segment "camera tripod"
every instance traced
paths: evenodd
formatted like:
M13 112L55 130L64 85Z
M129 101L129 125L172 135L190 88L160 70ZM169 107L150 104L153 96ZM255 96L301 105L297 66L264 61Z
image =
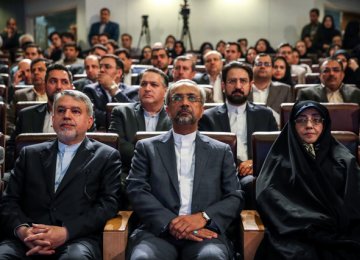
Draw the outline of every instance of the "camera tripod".
M150 36L150 32L148 24L148 15L143 15L142 18L142 24L141 31L138 43L138 49L140 49L140 44L143 36L145 35L146 43L148 45L150 45L151 40Z
M193 46L191 36L189 25L189 20L190 10L188 6L188 1L185 0L184 2L185 2L181 9L180 14L182 15L183 21L183 26L181 36L181 42L182 40L185 46L186 46L186 42L188 39L190 46L190 50L193 50Z

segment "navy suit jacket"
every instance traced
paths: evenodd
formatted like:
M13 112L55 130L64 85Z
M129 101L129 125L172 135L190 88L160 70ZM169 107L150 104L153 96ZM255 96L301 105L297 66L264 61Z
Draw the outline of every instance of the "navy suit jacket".
M68 229L69 240L80 238L89 237L100 239L103 228L107 220L116 215L119 208L120 194L120 170L121 164L119 152L115 149L86 137L79 147L67 171L56 192L54 190L56 166L59 141L55 140L25 147L21 151L14 169L11 173L9 183L3 195L0 207L0 222L2 230L2 236L9 238L14 238L14 229L21 224L28 223L38 223L50 225L64 226Z
M247 136L248 158L252 158L252 150L251 137L253 132L258 131L276 131L278 130L276 121L273 115L271 110L263 106L258 105L248 102L246 108L247 132ZM199 122L199 131L210 131L231 132L230 121L229 122L228 112L226 104L220 106L209 109L205 111L203 116Z
M106 25L104 31L104 33L107 33L110 37L112 39L118 42L120 33L119 24L111 21L109 21ZM94 35L99 34L99 31L101 24L100 22L96 22L92 24L88 35L88 41L90 45L91 43L91 37Z
M132 93L132 87L127 86L120 82L119 87L122 91L118 93L113 97L109 101L109 99L104 88L97 82L84 87L83 91L91 100L94 106L95 118L95 122L98 130L101 129L106 129L106 107L107 103L112 102L122 102L120 103L129 102L133 102L127 95L128 91Z

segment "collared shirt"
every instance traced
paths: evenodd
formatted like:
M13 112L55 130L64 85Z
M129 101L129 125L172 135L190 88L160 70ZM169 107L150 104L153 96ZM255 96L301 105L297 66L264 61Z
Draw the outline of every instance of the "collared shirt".
M214 86L213 87L213 101L216 103L222 103L224 102L223 93L221 85L221 75L219 74L216 78L216 80L212 82L210 78L210 85Z
M243 105L237 106L232 105L227 102L226 105L227 105L228 113L230 124L231 132L236 134L237 140L237 159L244 161L248 160L247 145L247 131L246 108L246 101Z
M124 73L124 78L123 83L129 86L133 85L132 84L132 79L131 72L127 73Z
M343 103L344 101L342 96L340 92L341 87L342 89L343 84L335 91L333 91L326 87L322 84L321 83L322 87L324 87L325 88L327 97L329 103Z
M263 90L258 89L254 83L252 86L253 97L253 101L255 102L262 103L267 103L267 99L269 94L269 86L270 84Z
M159 116L160 111L155 114L151 114L144 109L144 115L145 125L146 131L156 131L156 127L158 122Z
M179 215L187 215L191 214L192 196L193 190L193 186L195 167L195 144L196 132L186 135L182 135L178 134L173 131L176 159L177 171L181 201L181 207L180 205Z
M70 164L76 153L81 143L81 142L77 144L72 145L68 145L64 144L59 141L58 144L58 150L56 167L56 171L54 188L55 192L60 184L68 169Z
M99 27L99 34L102 34L104 32L106 25L106 23L101 23Z
M38 93L35 88L32 88L32 89L34 92L36 96L36 100L34 101L48 101L48 99L46 93L42 94Z
M46 133L53 133L55 132L53 128L52 123L51 113L47 110L46 111L45 117L44 119L43 132Z

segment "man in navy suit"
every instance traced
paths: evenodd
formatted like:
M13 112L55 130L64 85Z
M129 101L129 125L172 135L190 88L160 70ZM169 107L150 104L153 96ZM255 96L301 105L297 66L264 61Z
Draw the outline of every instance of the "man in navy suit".
M120 190L120 170L121 164L119 152L115 149L86 137L86 131L93 125L93 113L92 104L89 98L81 92L73 90L66 90L57 94L55 98L52 119L52 124L57 135L57 139L51 141L25 147L21 151L0 204L0 222L2 239L0 243L0 259L29 259L26 257L48 256L52 259L101 259L101 251L102 231L107 220L115 216L119 208Z
M199 123L199 130L206 131L213 131L232 132L237 134L237 158L238 172L240 177L240 181L247 194L253 179L252 154L251 139L252 133L256 131L276 131L278 130L276 121L270 109L260 105L256 105L247 101L251 89L253 77L253 72L250 66L235 61L230 63L225 66L222 72L222 77L226 99L226 104L206 110ZM250 198L245 199L251 204Z
M117 42L118 42L119 37L120 33L119 24L114 22L110 21L110 11L109 9L104 7L100 11L100 22L93 23L91 26L88 36L88 41L91 46L91 39L94 35L98 35L102 33L107 33L109 37Z

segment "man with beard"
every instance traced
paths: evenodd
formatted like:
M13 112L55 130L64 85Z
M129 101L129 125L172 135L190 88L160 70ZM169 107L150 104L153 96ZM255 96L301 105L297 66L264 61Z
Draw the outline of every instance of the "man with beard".
M10 140L7 143L6 155L7 160L6 163L7 169L11 169L13 164L15 141L16 136L22 133L41 133L54 132L53 126L51 120L51 116L53 105L54 95L59 92L69 89L73 89L72 80L72 76L69 70L65 66L58 64L53 64L47 68L45 76L45 89L48 101L43 104L37 105L22 109L17 116L16 121L15 130L11 136Z
M176 259L180 258L185 259L233 259L233 249L226 232L238 215L243 205L243 197L236 175L232 154L229 146L200 134L197 130L198 122L204 112L205 93L193 81L184 79L176 82L169 87L165 99L167 112L172 121L173 129L156 137L143 140L137 143L128 182L127 192L134 210L141 220L141 224L130 236L128 250L129 259Z
M266 107L254 104L247 101L251 89L253 77L253 72L250 66L239 62L231 62L224 67L222 74L223 86L226 98L226 104L206 110L202 118L199 123L199 130L206 131L210 131L231 132L236 133L237 139L237 166L240 182L244 188L247 203L252 204L251 190L250 191L253 178L251 136L254 131L276 131L278 130L276 121L271 111Z
M11 173L9 183L3 195L0 205L0 221L2 228L1 232L0 259L101 259L101 250L102 232L107 220L115 216L119 208L120 168L121 164L119 152L109 146L87 138L86 131L93 125L93 113L92 104L89 98L81 92L72 90L67 90L56 94L52 116L52 124L57 135L55 140L25 147L21 151L14 169ZM59 71L51 75L48 81L55 81L58 77L65 85L70 83L65 72Z
M171 63L169 55L167 51L164 47L153 47L152 49L151 64L155 67L161 70L168 76L169 80L169 82L172 82L173 81L171 72L168 67Z
M319 102L342 103L356 103L360 105L360 90L353 86L343 84L344 74L343 65L340 61L335 58L327 58L322 64L320 68L320 78L321 84L317 86L313 87L308 87L300 90L297 96L297 100L311 100Z

